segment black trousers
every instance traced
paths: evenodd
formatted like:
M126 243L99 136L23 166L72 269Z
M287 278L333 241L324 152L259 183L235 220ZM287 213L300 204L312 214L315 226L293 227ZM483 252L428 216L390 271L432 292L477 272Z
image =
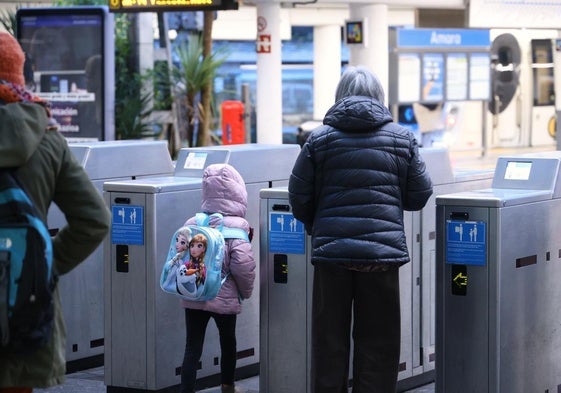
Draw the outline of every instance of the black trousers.
M186 335L186 343L184 357L181 372L181 393L195 393L196 374L199 362L202 354L205 335L207 326L210 318L214 319L219 332L221 352L220 364L221 370L221 384L234 385L236 362L236 314L218 314L200 310L185 309Z
M396 389L400 351L400 317L399 272L397 268L384 272L364 273L326 264L316 264L314 270L312 306L312 345L311 368L311 393L348 393L351 326L354 350L352 355L353 373L353 393L395 393Z

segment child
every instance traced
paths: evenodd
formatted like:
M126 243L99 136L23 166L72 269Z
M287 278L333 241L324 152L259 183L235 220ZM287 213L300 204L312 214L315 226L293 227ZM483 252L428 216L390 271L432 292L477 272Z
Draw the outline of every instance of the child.
M255 262L250 242L239 239L226 239L224 262L222 268L222 277L227 277L216 297L209 301L198 302L181 300L182 304L185 309L186 333L186 345L181 374L181 393L193 393L195 388L196 374L203 347L206 328L210 318L214 319L219 331L221 350L221 393L236 393L234 385L236 362L236 317L241 311L242 307L239 297L249 298L252 293L255 276ZM215 164L207 167L203 175L201 211L209 214L220 213L224 216L223 226L234 228L240 228L249 233L249 224L245 218L247 210L247 192L242 176L229 164ZM185 225L195 224L197 218L191 217ZM199 246L192 242L191 251ZM211 219L210 226L219 225Z

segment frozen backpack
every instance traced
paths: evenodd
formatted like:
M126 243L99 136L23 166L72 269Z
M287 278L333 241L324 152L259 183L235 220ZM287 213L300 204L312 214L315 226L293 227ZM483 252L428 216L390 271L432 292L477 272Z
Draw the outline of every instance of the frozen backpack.
M234 238L249 241L248 233L239 228L231 228L223 226L223 216L219 213L208 215L204 213L196 213L196 224L184 226L175 231L171 239L168 255L163 267L160 279L160 285L163 291L189 301L207 301L215 298L222 285L226 281L228 274L222 276L222 267L225 255L225 239ZM211 217L217 217L220 224L216 227L209 227ZM176 245L178 242L186 247L178 252Z
M10 169L1 169L0 174L0 353L29 353L46 344L52 335L54 308L53 292L56 286L57 276L53 268L53 254L51 237L46 226L29 198Z

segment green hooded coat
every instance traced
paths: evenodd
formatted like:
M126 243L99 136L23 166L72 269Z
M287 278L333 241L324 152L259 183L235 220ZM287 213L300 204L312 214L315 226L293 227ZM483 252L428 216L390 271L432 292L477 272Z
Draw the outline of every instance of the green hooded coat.
M70 271L91 254L100 244L108 233L110 222L110 213L100 194L90 181L87 174L71 152L64 137L57 131L47 130L48 120L44 106L31 103L13 103L0 106L0 167L18 167L17 176L45 221L50 204L54 202L65 216L67 223L53 238L54 267L60 276ZM53 336L48 345L27 356L2 353L0 348L0 387L47 387L63 383L65 372L66 335L58 290L55 290L55 325L53 331Z

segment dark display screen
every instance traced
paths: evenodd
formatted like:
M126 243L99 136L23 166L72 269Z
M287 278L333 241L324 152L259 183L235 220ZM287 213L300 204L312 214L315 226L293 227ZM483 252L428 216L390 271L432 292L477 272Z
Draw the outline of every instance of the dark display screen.
M72 9L60 8L41 9L37 8L21 9L17 11L17 37L26 54L26 70L25 74L27 87L37 95L51 103L52 114L59 124L61 133L67 138L104 140L104 134L104 10L100 8L85 8L77 7Z

